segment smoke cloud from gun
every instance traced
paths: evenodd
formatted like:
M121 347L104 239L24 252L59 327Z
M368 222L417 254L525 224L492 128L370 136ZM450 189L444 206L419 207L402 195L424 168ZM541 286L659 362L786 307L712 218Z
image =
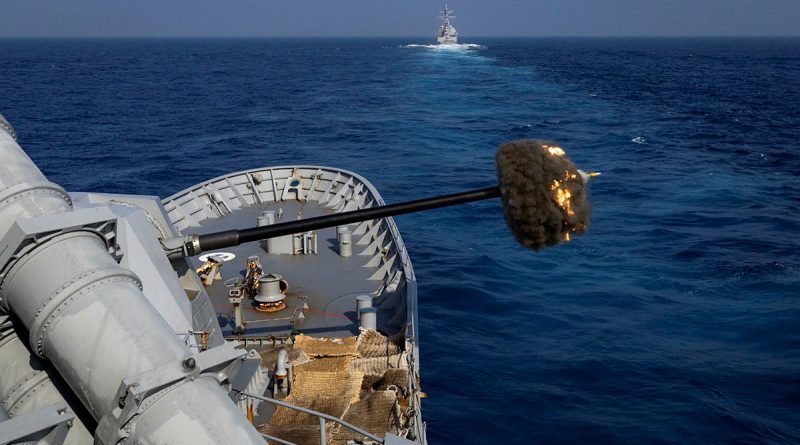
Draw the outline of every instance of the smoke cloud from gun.
M537 251L570 240L572 236L586 232L592 207L587 199L586 183L589 177L598 175L598 173L586 173L578 169L562 148L552 142L540 140L525 140L503 144L498 150L496 156L498 179L504 206L504 215L507 224L517 240L524 246Z

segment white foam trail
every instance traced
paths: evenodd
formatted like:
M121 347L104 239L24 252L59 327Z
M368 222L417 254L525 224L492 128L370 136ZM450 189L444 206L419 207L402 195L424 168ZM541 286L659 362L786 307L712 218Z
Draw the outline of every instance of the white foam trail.
M463 51L473 49L485 49L486 47L482 45L476 44L408 44L400 46L403 48L419 48L435 50L446 51Z

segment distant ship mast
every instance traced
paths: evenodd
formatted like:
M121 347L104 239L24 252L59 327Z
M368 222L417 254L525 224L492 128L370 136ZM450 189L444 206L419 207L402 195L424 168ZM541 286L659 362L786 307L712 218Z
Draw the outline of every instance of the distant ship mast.
M456 44L458 35L456 29L450 24L450 19L456 17L452 15L453 11L448 9L447 4L445 4L444 9L439 17L442 21L437 34L437 40L439 44Z

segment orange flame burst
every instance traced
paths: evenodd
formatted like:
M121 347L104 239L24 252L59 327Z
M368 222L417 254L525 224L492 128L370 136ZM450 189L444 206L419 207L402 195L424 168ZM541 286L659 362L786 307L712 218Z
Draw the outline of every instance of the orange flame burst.
M561 157L565 155L565 151L560 147L556 146L543 145L543 148L547 149L548 153L552 155Z
M551 186L551 190L556 191L555 200L558 206L562 208L569 216L573 216L574 212L572 209L570 200L572 196L571 192L567 189L562 187L561 182L557 180L553 180L553 185ZM564 179L566 181L570 179L574 179L575 175L567 172Z
M577 179L577 174L566 171L562 180L561 181L554 179L550 189L555 192L554 201L561 209L563 209L567 216L574 216L575 214L571 204L572 193L566 186L569 181ZM568 231L564 235L564 241L570 241L571 237ZM575 231L574 227L570 230Z

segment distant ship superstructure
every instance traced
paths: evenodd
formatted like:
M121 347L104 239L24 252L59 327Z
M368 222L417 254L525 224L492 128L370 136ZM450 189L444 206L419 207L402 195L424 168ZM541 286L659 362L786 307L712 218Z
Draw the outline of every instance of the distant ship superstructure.
M454 11L448 9L447 4L445 6L441 16L439 17L442 21L437 34L437 40L439 44L457 44L458 33L454 26L450 23L450 19L455 18L452 14Z

